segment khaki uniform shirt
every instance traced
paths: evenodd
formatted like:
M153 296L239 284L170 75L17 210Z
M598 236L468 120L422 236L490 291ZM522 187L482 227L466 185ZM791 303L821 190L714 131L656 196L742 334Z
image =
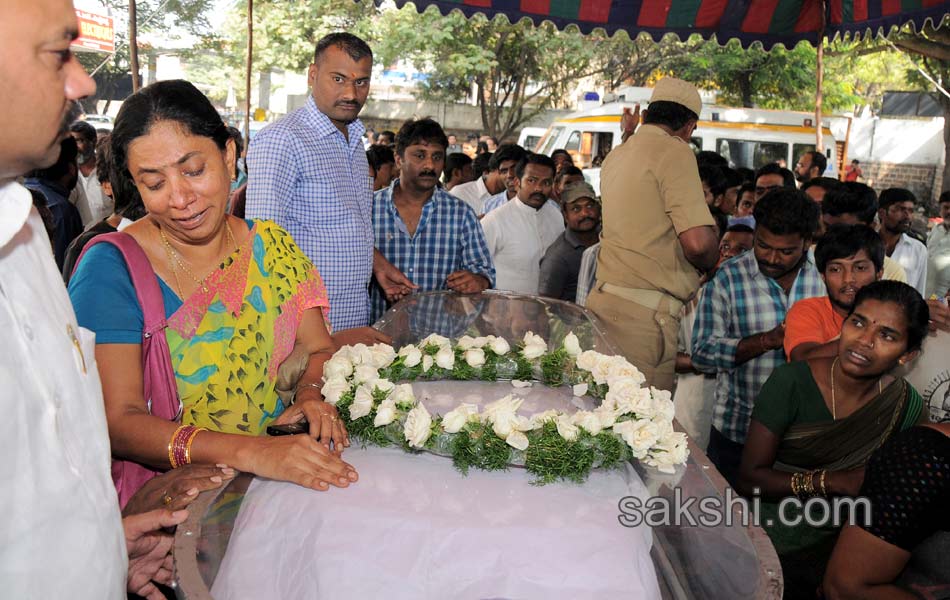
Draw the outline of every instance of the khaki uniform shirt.
M642 125L632 137L611 152L604 161L601 174L601 191L603 203L603 226L596 280L628 288L659 290L686 303L699 287L700 276L686 258L677 236L688 229L716 224L705 202L695 157L689 145L654 125Z

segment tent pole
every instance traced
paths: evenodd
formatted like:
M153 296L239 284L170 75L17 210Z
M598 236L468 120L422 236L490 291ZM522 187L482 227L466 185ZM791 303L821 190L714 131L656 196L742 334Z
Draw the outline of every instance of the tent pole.
M245 113L243 127L243 132L246 149L250 141L249 127L251 104L251 88L253 53L253 0L247 0L247 50L245 92Z
M824 152L823 140L822 121L823 82L824 56L823 48L826 24L826 0L819 0L819 5L821 24L818 32L817 49L816 80L815 117L816 151Z
M139 57L137 41L137 11L136 0L129 0L128 30L129 42L130 68L132 79L132 89L133 93L138 91L141 86L139 67Z

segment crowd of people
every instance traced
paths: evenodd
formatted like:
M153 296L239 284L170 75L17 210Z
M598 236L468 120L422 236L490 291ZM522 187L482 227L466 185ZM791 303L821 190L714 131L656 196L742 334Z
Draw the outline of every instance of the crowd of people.
M900 597L891 584L919 542L947 523L936 508L947 501L948 428L926 428L921 396L893 369L914 360L932 330L950 330L947 306L950 193L939 198L944 218L925 244L909 233L916 200L910 192L824 178L825 158L820 152L805 153L793 172L770 163L757 170L733 169L715 153L694 154L687 142L698 121L701 97L687 81L660 79L647 109L623 114L623 142L604 159L599 192L590 186L564 149L547 156L492 139L478 140L475 159L432 118L411 119L396 132L367 133L358 117L369 94L373 55L365 41L343 32L319 40L308 73L312 93L305 106L257 133L241 166L243 142L201 92L188 81L157 81L124 101L111 134L101 135L77 118L75 103L95 87L68 49L78 30L70 4L61 0L14 0L1 27L4 118L12 134L0 152L0 307L11 345L0 364L12 400L3 435L8 452L0 583L15 597L163 597L159 585L171 581L169 528L181 522L199 492L223 485L237 470L322 490L356 483L357 471L341 457L350 440L336 409L321 397L322 364L342 345L391 341L371 326L394 302L419 291L446 290L472 295L491 288L586 304L649 385L676 391L677 414L729 483L745 494L761 493L769 508L785 497L869 495L894 504L910 495L913 511L875 511L870 526L843 530L777 526L767 529L783 563L789 597L813 597L821 585L830 597ZM888 478L912 464L923 473L911 491L897 493ZM307 419L310 435L267 437L265 427Z

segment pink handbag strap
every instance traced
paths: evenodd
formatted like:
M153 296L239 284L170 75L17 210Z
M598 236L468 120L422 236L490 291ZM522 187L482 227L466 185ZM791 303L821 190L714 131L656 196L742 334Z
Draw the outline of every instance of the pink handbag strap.
M158 280L145 253L132 236L120 231L96 236L86 244L76 264L76 269L90 248L99 243L109 243L118 249L125 260L136 295L143 313L142 354L144 382L144 390L151 414L173 421L177 419L181 406L178 397L175 375L164 330L167 326L164 301Z

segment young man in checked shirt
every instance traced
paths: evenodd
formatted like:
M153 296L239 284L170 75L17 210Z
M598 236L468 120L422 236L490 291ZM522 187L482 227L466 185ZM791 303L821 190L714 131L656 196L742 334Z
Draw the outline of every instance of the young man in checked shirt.
M422 291L448 289L463 293L477 293L494 286L495 271L482 228L473 208L436 185L443 168L448 141L440 125L431 119L408 120L396 135L396 163L402 176L374 194L373 221L376 249L392 264L419 286ZM373 321L378 319L387 308L386 297L381 287L375 284L371 288Z
M754 209L755 227L753 252L747 252L722 265L716 275L706 286L699 302L692 340L692 364L698 371L717 374L716 396L707 454L729 483L734 486L756 394L774 369L786 361L783 349L785 316L788 310L796 301L826 294L823 280L807 250L817 226L819 215L818 206L802 192L794 188L775 188L759 200Z

